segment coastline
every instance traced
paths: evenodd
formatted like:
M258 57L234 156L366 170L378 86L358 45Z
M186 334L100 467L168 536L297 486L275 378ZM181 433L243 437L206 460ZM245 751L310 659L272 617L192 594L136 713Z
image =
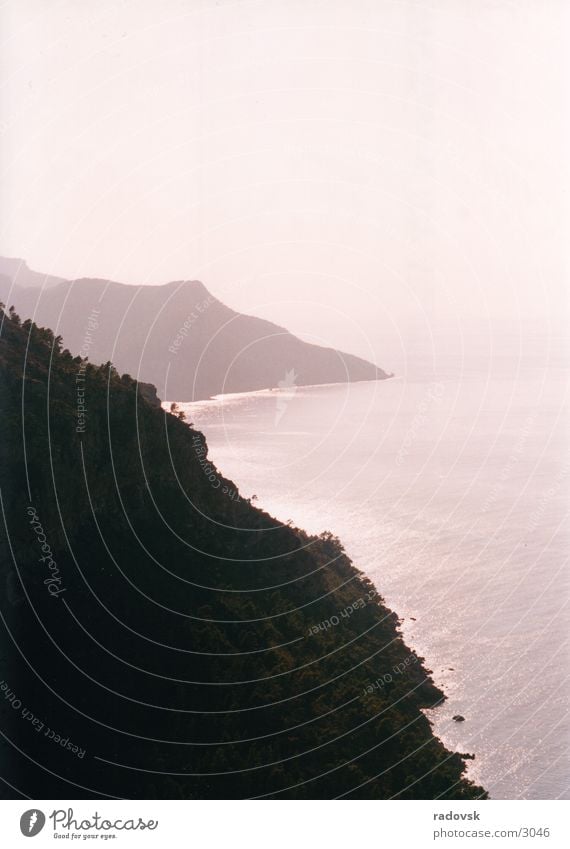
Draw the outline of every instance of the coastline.
M42 717L90 755L65 761L63 776L60 748L45 740L40 753L50 781L27 761L17 764L17 780L39 798L65 796L70 781L79 788L78 799L107 794L146 798L475 799L487 793L464 777L466 763L435 736L423 711L443 698L419 656L404 643L396 617L330 531L315 536L278 521L246 500L228 496L239 488L210 464L221 485L215 488L201 461L209 454L204 435L139 395L136 382L109 367L87 364L88 414L85 430L77 431L75 378L79 364L55 342L52 332L25 326L14 316L3 323L0 375L10 407L0 426L7 493L5 520L15 547L16 576L10 562L1 568L14 589L6 613L28 662L24 667L15 647L8 654L4 683L34 717L39 713L35 670L52 673L52 689L42 691ZM54 562L60 569L66 592L60 597L46 592L44 572L37 567L37 542L29 527L27 478ZM11 739L29 747L28 730L5 699L1 711ZM25 455L22 437L22 408L25 412ZM57 481L57 503L48 484ZM38 638L38 612L45 636ZM113 476L100 474L113 463ZM46 417L47 386L51 403Z
M433 728L437 722L438 716L437 711L442 709L448 698L445 681L441 681L441 675L434 672L437 662L429 657L429 652L418 638L410 633L405 624L407 620L415 620L413 613L418 614L418 609L407 611L404 603L399 604L395 601L386 604L381 584L357 567L358 558L350 553L349 558L352 568L367 581L371 581L375 587L385 614L395 621L395 632L404 642L408 655L404 663L408 664L410 656L422 659L415 670L423 675L426 685L432 696L423 703L418 705ZM217 408L223 410L223 406L249 399L271 399L278 393L288 394L289 390L273 390L265 389L244 393L234 393L216 396L206 401L186 402L177 402L186 409L191 417L193 409ZM474 782L479 783L478 769L479 763L475 754L471 751L463 751L460 756L466 761L466 776ZM298 387L298 391L307 390L338 389L349 385L333 383L302 387ZM289 515L287 506L282 507L280 511L266 506L262 494L257 505L274 515ZM439 730L436 736L446 748L454 752L452 740ZM444 670L449 670L448 663L440 658ZM357 381L362 383L377 384L377 380ZM163 408L167 410L171 402L163 402ZM394 376L394 381L403 380L401 376ZM414 683L420 681L416 675ZM334 525L331 530L336 533Z
M382 587L378 585L357 566L353 557L347 557L358 581L363 580L367 587L369 582L373 585L383 617L394 623L394 639L402 640L404 648L403 658L400 662L409 674L413 666L414 674L409 679L418 697L417 706L433 728L437 716L436 711L443 706L448 697L443 683L439 683L434 672L430 667L436 664L427 661L423 650L415 643L412 635L405 636L402 626L406 619L415 619L406 612L406 616L401 615L400 606L386 604L382 591ZM218 395L206 400L191 402L175 402L190 412L194 408L218 407L223 409L224 404L255 398L272 399L277 393L290 394L290 389L278 390L265 389L248 392ZM477 756L470 752L463 752L459 754L465 763L467 777L477 784L478 778L473 774ZM348 384L329 383L298 387L296 391L320 389L337 389ZM443 747L449 748L451 744L444 734L439 733L436 737ZM167 413L171 402L164 401L161 405ZM379 380L358 381L358 383L375 383ZM450 758L458 754L450 747ZM392 677L402 674L397 667ZM263 497L258 504L263 510ZM394 375L389 375L395 380L402 379ZM238 485L232 484L238 492ZM306 533L297 528L299 533ZM371 696L372 690L366 695Z
M220 403L252 397L272 397L276 394L282 394L286 395L305 390L347 387L357 384L373 384L382 383L388 380L397 380L401 376L394 374L387 374L386 376L373 379L366 379L341 382L336 382L312 384L293 384L289 387L270 387L242 392L228 393L220 393L199 399L191 400L161 400L161 405L166 409L172 403L187 405L207 404L211 402Z

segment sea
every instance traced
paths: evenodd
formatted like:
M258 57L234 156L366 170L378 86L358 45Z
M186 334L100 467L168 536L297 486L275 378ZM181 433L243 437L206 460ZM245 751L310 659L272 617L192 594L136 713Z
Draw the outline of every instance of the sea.
M239 485L240 493L284 522L289 520L313 534L328 530L339 536L354 564L372 580L387 604L399 615L404 638L422 657L448 699L427 713L436 733L450 749L476 755L468 764L468 776L483 784L493 799L570 799L569 637L570 633L570 543L569 368L566 348L543 340L523 348L512 340L504 348L459 358L409 356L404 373L387 380L337 385L299 386L294 368L285 371L280 389L221 396L190 404L180 403L190 421L206 435L210 456L224 475Z

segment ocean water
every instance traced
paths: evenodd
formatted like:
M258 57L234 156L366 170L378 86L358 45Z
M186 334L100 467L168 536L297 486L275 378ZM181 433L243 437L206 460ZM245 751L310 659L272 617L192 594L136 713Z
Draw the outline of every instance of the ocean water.
M224 397L183 406L190 420L206 434L211 456L223 473L238 484L243 497L257 496L257 503L283 521L290 520L311 532L332 531L340 537L354 563L372 579L388 604L401 616L404 639L421 654L448 698L439 708L428 712L436 733L454 750L476 754L467 774L484 784L493 798L570 798L569 630L570 479L568 413L568 371L565 357L494 358L490 368L474 360L471 367L415 368L405 378L338 386L296 387ZM456 713L466 717L462 724L451 720Z

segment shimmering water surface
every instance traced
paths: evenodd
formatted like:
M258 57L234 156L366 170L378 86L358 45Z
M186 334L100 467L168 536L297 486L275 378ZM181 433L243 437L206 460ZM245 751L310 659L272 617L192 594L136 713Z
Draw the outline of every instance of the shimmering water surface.
M184 405L190 420L206 434L212 458L224 474L236 482L245 498L257 494L258 504L283 521L289 520L313 533L328 529L339 535L354 563L371 577L387 602L401 617L404 637L426 660L449 699L430 714L436 731L450 747L477 755L468 772L496 798L569 798L570 723L568 707L569 555L568 372L563 362L502 364L495 359L492 371L463 367L460 374L448 369L378 382L261 392ZM453 714L463 714L465 723L452 722Z

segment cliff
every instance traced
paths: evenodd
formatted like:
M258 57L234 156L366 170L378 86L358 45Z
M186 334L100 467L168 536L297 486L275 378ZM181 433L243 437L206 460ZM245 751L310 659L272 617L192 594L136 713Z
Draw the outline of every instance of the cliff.
M1 580L2 628L0 674L2 725L8 739L3 753L6 796L25 794L33 798L247 798L479 798L485 792L464 778L464 761L435 738L422 710L442 698L421 661L403 642L394 616L330 533L312 538L299 529L283 525L239 496L238 486L225 478L208 457L204 436L146 399L133 379L118 374L110 363L97 367L71 355L53 334L15 316L3 316L0 337L0 450L3 521Z

